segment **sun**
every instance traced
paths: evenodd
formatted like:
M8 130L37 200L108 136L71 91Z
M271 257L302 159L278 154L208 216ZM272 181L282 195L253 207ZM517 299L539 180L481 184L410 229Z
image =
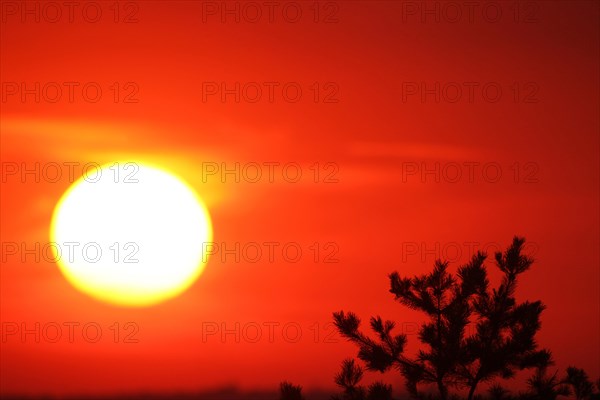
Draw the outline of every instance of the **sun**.
M138 162L115 162L95 168L88 169L84 175L70 186L56 205L50 227L50 237L54 254L60 269L69 282L79 290L100 300L122 306L149 306L177 296L188 288L202 272L206 263L203 244L212 241L212 228L208 210L193 189L179 177L158 167Z

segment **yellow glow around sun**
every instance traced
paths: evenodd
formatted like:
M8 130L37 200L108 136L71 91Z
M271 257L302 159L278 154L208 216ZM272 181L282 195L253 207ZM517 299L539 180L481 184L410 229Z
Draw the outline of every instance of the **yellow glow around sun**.
M90 171L71 185L55 207L50 229L50 236L57 262L64 276L78 289L98 299L118 305L133 306L145 306L155 304L178 295L189 287L202 272L206 260L203 254L203 243L212 241L212 229L208 211L193 189L176 176L156 167L136 162L115 162Z

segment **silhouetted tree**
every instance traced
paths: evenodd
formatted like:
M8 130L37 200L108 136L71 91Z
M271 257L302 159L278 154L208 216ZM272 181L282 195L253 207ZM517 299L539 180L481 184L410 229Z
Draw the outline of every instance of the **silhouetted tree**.
M533 375L527 382L529 390L519 396L519 400L551 400L556 399L561 396L570 396L573 394L577 400L595 400L600 399L600 392L596 393L594 388L594 384L590 381L586 373L581 369L573 367L568 367L565 378L559 379L557 370L550 376L547 369L555 362L550 358L545 365L538 367Z
M594 391L594 387L584 370L578 368L572 367L567 367L567 376L565 382L570 385L575 395L577 400L581 400L588 399L592 396Z
M408 391L415 398L423 397L418 390L418 384L435 384L441 400L448 400L448 387L455 386L468 387L468 400L473 399L478 384L498 377L510 378L519 370L536 367L544 363L549 356L547 351L537 349L535 335L540 328L540 314L545 309L540 301L517 303L514 296L518 276L529 269L534 260L522 254L524 239L515 237L511 245L504 253L498 252L495 256L496 265L503 274L499 287L490 290L485 264L486 254L479 252L465 265L459 268L456 276L448 272L446 262L436 261L432 273L415 277L401 277L396 271L390 275L390 291L401 304L424 313L428 319L420 328L418 338L425 346L413 359L403 355L406 339L404 334L392 335L395 324L391 321L383 321L380 316L371 318L371 327L378 337L376 341L359 331L360 320L354 313L334 312L334 321L341 335L359 346L358 358L365 362L367 369L382 372L396 366L405 378ZM466 335L466 327L473 323L476 331L473 335Z
M341 372L337 374L334 380L337 385L341 387L344 391L341 399L348 400L355 400L364 399L365 395L364 389L358 385L363 375L362 367L355 365L355 360L349 359L343 361Z
M335 383L343 389L342 396L333 396L331 400L392 400L392 390L391 386L380 382L373 383L366 389L359 384L363 376L363 370L359 365L355 364L355 360L351 359L343 360L341 371L335 376Z
M558 378L558 371L551 375L547 375L547 367L540 367L532 377L528 379L527 383L529 387L529 392L524 397L528 400L554 400L558 398L558 396L569 396L571 392L568 385L565 384L565 381Z
M488 381L496 377L511 378L516 371L545 365L549 357L549 352L537 349L535 337L541 326L540 315L545 308L540 301L517 304L514 295L516 289L518 276L529 269L534 260L521 254L525 239L515 237L512 244L504 254L498 252L495 256L497 266L503 274L501 285L490 292L487 288L477 293L473 302L473 310L476 320L476 334L467 338L465 348L466 362L462 364L459 373L469 386L469 399L471 399L478 384L483 381Z
M508 400L512 399L512 397L508 391L497 384L494 384L488 391L490 400Z
M304 397L302 395L302 390L301 386L297 386L285 381L280 384L280 400L304 400Z
M468 390L467 400L482 400L483 396L474 393L481 382L492 382L498 378L509 379L521 370L534 369L534 375L527 381L528 391L513 395L496 383L488 391L488 400L553 400L573 392L578 400L600 400L600 379L596 382L598 393L584 371L570 366L564 379L558 379L558 371L549 376L548 369L553 363L550 350L538 349L535 337L541 326L540 317L545 307L540 301L516 303L515 293L519 276L531 267L533 260L522 253L525 240L516 236L506 251L495 253L495 263L502 275L498 287L491 289L485 264L488 255L478 251L467 264L459 267L455 275L448 271L448 263L437 260L431 273L413 277L402 277L396 272L390 274L390 291L401 304L425 314L427 318L419 329L418 337L423 346L413 358L404 354L407 338L405 334L394 332L395 323L377 316L370 319L370 328L375 333L372 337L360 331L361 320L355 313L340 311L333 314L334 322L341 335L358 346L358 357L369 371L385 372L392 368L398 369L405 379L406 387L411 397L423 400L452 400L460 398L449 393L449 388L457 386ZM362 367L352 359L343 361L341 370L335 377L336 384L344 390L340 396L332 396L332 400L392 400L392 386L378 382L366 387L359 385L364 373ZM302 400L301 388L285 382L281 384L282 400ZM435 385L439 396L424 394L419 389L420 384ZM468 334L467 327L474 327L474 333Z

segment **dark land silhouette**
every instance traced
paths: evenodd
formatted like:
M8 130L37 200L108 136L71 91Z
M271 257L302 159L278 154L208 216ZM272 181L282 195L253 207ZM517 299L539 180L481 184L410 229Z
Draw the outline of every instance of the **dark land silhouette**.
M105 399L110 400L189 400L278 400L280 395L276 389L269 391L246 391L232 387L219 389L193 392L180 392L150 393L125 393L109 395L63 395L59 396L45 395L26 396L20 395L12 395L1 396L2 400L48 399L87 400ZM312 399L317 400L329 400L331 397L331 392L323 391L311 391L306 394Z

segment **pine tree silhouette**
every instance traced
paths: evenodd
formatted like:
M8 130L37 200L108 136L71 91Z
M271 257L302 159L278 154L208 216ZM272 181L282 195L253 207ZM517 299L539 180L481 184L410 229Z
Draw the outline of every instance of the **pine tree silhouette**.
M589 379L586 373L581 369L574 367L567 367L567 377L565 378L565 382L570 385L575 395L577 400L582 400L586 399L591 398L594 390L594 387L592 383Z
M545 349L539 349L535 337L541 327L540 317L545 307L540 301L518 303L514 297L519 276L531 268L533 260L522 253L525 240L514 236L512 243L505 252L495 253L495 265L502 274L501 281L497 287L491 289L485 264L488 255L478 251L466 265L459 267L455 276L448 271L448 263L438 260L429 274L412 277L402 277L396 272L389 275L391 292L399 303L425 314L427 318L420 328L418 337L423 346L414 357L404 355L407 339L406 334L393 332L397 324L378 316L370 318L370 328L376 334L372 337L360 331L361 320L355 313L340 311L333 314L334 322L340 334L358 347L358 357L369 371L386 372L394 367L404 377L409 396L418 399L454 400L460 397L449 393L451 388L467 389L467 400L478 400L484 397L475 394L480 383L494 383L498 378L511 379L518 371L534 369L534 373L527 382L528 388L526 392L513 395L496 383L489 388L487 398L494 400L551 400L574 393L578 400L600 400L600 379L596 382L598 393L584 371L570 366L564 379L558 379L558 371L549 376L548 369L553 363L551 352ZM333 396L331 400L392 400L392 387L378 381L367 388L359 384L365 371L354 359L343 360L341 371L335 376L335 383L343 390L341 395ZM281 386L282 400L302 400L301 388L285 382ZM420 390L421 385L434 385L439 396L427 395ZM474 333L468 333L467 327L473 328Z
M280 384L280 395L281 393L280 400L304 400L304 397L302 395L302 390L301 386L297 386L285 381Z
M402 334L392 335L395 324L391 321L383 321L380 316L371 318L371 327L379 339L374 340L359 331L360 320L354 313L334 312L334 321L341 335L359 346L358 358L363 361L369 370L383 372L397 366L406 380L407 391L415 398L422 397L417 387L422 384L435 384L441 400L447 400L449 388L455 386L468 388L468 399L472 400L479 383L493 380L498 377L511 378L517 371L538 366L548 358L549 354L546 350L538 350L535 335L540 328L540 316L544 308L540 301L517 303L514 297L518 276L529 269L534 260L522 254L524 239L515 236L511 245L504 253L498 252L495 257L496 265L503 274L502 280L498 288L490 289L485 264L487 256L479 251L469 263L459 268L456 276L448 272L448 263L437 260L431 273L415 277L401 277L396 271L390 275L390 291L401 304L424 313L429 319L420 327L419 340L426 346L412 359L403 354L407 336ZM467 336L466 329L470 323L475 325L475 333Z
M600 399L600 392L594 392L594 385L583 370L575 367L568 367L564 378L559 379L557 370L551 376L548 371L550 365L554 365L554 362L550 356L546 361L536 368L535 373L527 381L528 391L519 395L516 399L521 400L552 400L562 396L569 396L574 395L577 400L596 400ZM505 397L509 399L516 397Z
M473 310L476 321L476 334L467 338L465 344L466 362L461 363L459 375L470 386L468 399L472 399L475 389L480 382L490 380L496 377L508 378L513 377L516 371L545 365L550 357L549 350L537 350L535 336L541 327L540 316L545 307L540 301L517 304L514 295L516 289L518 276L529 269L534 260L521 254L525 239L515 237L512 244L504 254L496 253L496 264L504 275L498 289L494 289L490 292L487 287L487 278L484 290L476 294L473 304Z
M335 383L344 390L341 396L333 396L331 400L392 400L392 390L391 386L380 382L373 383L366 389L359 384L363 376L363 371L361 367L355 364L354 359L346 359L342 364L342 370L335 376Z
M547 366L542 366L537 368L536 372L532 377L528 379L527 383L529 387L529 392L521 397L527 400L554 400L561 396L569 396L571 393L569 386L565 382L565 381L558 378L558 370L551 375L548 375L547 370Z
M512 397L509 392L509 391L503 388L499 385L495 383L488 391L490 400L507 400L512 399Z

